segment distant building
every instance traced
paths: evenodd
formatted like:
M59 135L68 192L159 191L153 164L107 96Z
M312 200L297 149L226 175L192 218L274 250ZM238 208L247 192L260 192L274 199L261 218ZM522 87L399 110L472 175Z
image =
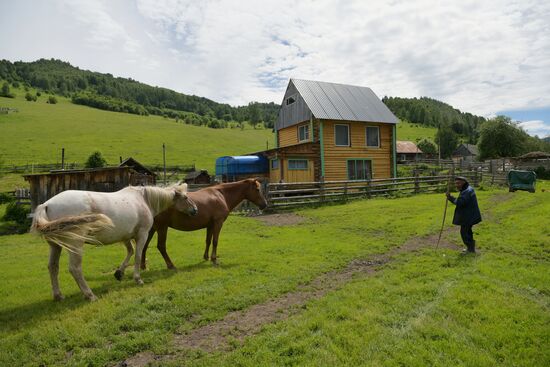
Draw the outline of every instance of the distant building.
M459 164L464 162L465 163L469 163L477 161L479 155L477 146L472 144L467 144L463 143L453 152L452 157L455 162Z
M210 184L211 182L211 176L209 175L207 170L201 170L199 171L193 171L188 173L184 179L185 183L190 184Z
M423 158L423 153L416 144L410 141L396 141L396 148L397 160L398 162L413 161L418 159Z

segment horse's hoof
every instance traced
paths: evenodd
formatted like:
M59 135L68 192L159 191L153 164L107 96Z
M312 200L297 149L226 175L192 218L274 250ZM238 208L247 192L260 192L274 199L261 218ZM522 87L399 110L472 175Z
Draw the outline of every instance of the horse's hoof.
M53 296L54 301L62 301L64 298L65 297L61 294L57 294Z
M177 269L173 264L169 264L168 266L167 264L167 269L172 270L177 270Z
M135 280L138 285L143 285L144 283L142 279L137 279Z
M114 276L117 280L121 281L123 277L123 272L120 270L116 270L114 274Z

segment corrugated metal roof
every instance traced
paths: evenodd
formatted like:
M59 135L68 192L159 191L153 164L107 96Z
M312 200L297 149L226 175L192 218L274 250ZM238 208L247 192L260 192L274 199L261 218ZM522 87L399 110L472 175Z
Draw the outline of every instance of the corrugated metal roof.
M316 118L321 119L372 122L397 123L398 119L393 114L376 95L370 88L348 85L316 81L297 79L291 79L291 83L293 83L311 111Z
M397 154L416 153L423 153L413 142L409 141L396 141L396 152Z

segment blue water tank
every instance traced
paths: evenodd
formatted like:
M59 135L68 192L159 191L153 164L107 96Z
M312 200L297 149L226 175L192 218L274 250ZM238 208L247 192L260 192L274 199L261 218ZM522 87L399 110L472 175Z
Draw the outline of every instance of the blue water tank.
M242 175L264 174L269 172L269 162L265 157L252 155L250 156L227 156L216 158L216 175L224 175L230 177Z

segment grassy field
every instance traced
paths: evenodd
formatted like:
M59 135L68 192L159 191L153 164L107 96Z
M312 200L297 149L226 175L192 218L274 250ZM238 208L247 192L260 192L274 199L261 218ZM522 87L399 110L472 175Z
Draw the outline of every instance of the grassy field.
M378 199L297 211L303 222L284 226L269 226L253 217L230 216L222 232L219 250L221 266L215 267L201 261L204 231L185 233L170 231L168 241L169 251L179 271L166 270L161 257L153 247L149 253L149 269L142 274L145 286L135 286L128 270L126 279L117 283L112 274L125 253L123 246L87 247L84 259L84 272L91 287L101 300L91 304L84 300L67 271L67 256L63 253L60 276L62 290L67 298L58 304L51 301L47 264L48 248L41 240L28 234L0 237L0 298L0 365L113 365L139 352L148 351L171 358L159 364L209 366L309 365L426 366L549 366L550 313L550 183L541 182L535 194L492 189L477 191L484 220L475 230L481 255L462 257L454 250L444 248L434 251L434 242L418 237L437 233L443 209L443 195L426 195L397 199ZM317 299L312 299L290 316L263 326L258 334L247 337L243 344L234 341L229 351L208 353L200 350L179 350L172 343L174 333L181 334L224 318L231 311L242 310L293 291L325 273L343 268L354 259L368 259L396 248L415 236L425 242L415 251L400 253L374 273L359 275ZM459 235L454 227L445 241L459 244Z
M40 97L37 103L24 101L22 90L18 90L16 99L0 98L0 107L17 108L20 112L0 115L0 159L4 164L21 165L36 163L55 163L61 161L61 148L65 147L66 162L84 163L87 157L95 150L100 150L109 163L118 164L120 155L124 158L131 156L144 164L162 164L162 143L166 144L167 165L196 164L197 168L202 168L213 171L216 158L220 156L245 154L265 149L267 141L272 148L275 140L273 134L269 129L253 129L248 124L245 129L215 129L188 125L158 116L141 116L100 110L73 104L67 98L57 97L59 102L54 105L47 104L45 96Z
M397 126L397 140L402 140L416 142L423 138L428 138L433 141L434 141L437 130L436 128L423 126L416 124L412 124L406 121L401 121Z

